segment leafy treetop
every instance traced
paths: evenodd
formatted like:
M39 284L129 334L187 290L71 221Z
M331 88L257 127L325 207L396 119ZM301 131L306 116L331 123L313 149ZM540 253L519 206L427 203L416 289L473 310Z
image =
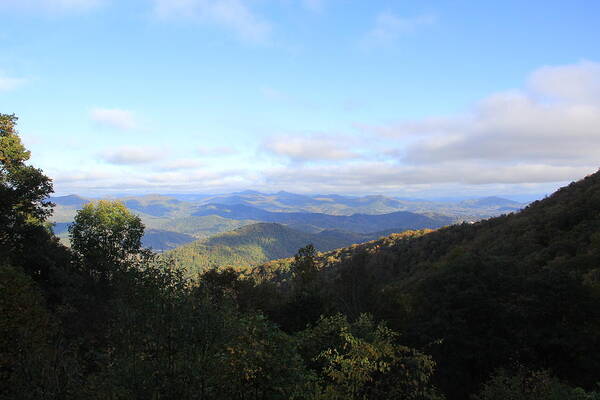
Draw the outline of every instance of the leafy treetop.
M112 271L125 267L144 253L141 240L144 233L144 227L140 218L129 211L120 201L101 201L86 204L82 209L78 211L73 224L69 227L72 249L80 255L91 270L106 278L111 275Z

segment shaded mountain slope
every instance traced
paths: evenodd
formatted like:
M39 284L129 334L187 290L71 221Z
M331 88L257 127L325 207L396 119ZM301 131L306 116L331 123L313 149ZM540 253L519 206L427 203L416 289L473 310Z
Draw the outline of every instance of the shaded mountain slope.
M164 251L172 249L191 242L197 240L196 238L190 235L169 231L153 229L146 230L142 239L142 243L144 247L152 249L156 251Z

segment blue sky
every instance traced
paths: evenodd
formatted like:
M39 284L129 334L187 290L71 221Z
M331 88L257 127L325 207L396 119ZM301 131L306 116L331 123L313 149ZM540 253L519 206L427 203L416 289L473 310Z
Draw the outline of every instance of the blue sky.
M0 112L18 114L22 139L32 151L32 162L53 178L57 194L164 193L216 193L248 189L313 193L382 194L418 197L542 194L597 170L600 157L600 3L593 1L480 1L215 0L0 0Z

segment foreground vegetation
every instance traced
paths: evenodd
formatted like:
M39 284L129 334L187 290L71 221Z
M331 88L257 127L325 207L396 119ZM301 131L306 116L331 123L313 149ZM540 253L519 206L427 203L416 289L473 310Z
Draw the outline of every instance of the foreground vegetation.
M119 202L101 202L85 205L70 228L71 250L60 244L47 222L52 205L46 200L52 189L51 181L39 170L26 164L29 157L16 132L14 115L0 115L0 399L328 399L549 399L598 400L600 359L600 174L595 174L518 213L478 223L454 226L434 231L410 232L319 255L311 245L301 249L294 259L251 268L208 270L196 279L187 279L183 270L141 248L144 225Z

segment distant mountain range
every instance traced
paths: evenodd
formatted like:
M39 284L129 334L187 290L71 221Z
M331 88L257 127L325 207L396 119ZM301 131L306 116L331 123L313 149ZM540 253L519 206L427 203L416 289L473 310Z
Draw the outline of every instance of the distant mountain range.
M272 212L245 205L233 205L229 206L218 204L209 204L198 207L193 215L198 216L216 215L237 220L244 220L248 219L297 226L307 225L323 229L336 229L359 233L368 233L385 230L394 229L401 231L409 229L436 228L450 224L454 222L453 218L441 215L425 215L403 211L384 214L369 215L365 214L354 214L349 216L341 215L332 215L320 213L294 212Z
M265 222L282 224L301 232L315 234L325 230L342 230L350 233L369 234L382 231L399 232L408 229L435 228L461 221L473 221L488 217L516 211L526 205L498 197L489 197L453 202L436 202L413 199L403 199L381 196L369 196L357 197L334 195L303 195L286 192L267 194L254 191L245 191L230 194L213 196L197 195L151 195L123 197L119 198L128 208L140 216L147 228L144 244L157 250L164 251L192 241L260 222ZM76 211L92 199L74 195L50 198L56 205L54 212L55 232L63 239L67 237L68 224L73 221Z

